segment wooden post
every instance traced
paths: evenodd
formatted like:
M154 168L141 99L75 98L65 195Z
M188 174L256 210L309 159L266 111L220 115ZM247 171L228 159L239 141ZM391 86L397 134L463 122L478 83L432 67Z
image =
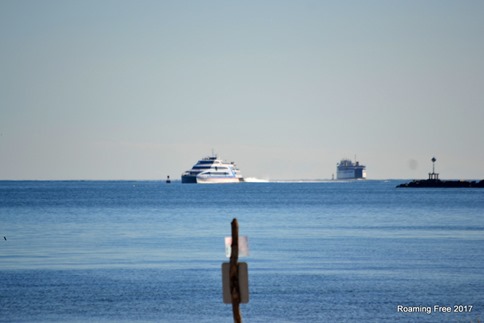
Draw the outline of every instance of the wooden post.
M229 272L230 280L230 288L232 300L232 304L234 323L242 323L242 319L240 311L240 291L238 275L238 222L236 218L234 218L231 224L232 232L231 256L230 259L230 274Z

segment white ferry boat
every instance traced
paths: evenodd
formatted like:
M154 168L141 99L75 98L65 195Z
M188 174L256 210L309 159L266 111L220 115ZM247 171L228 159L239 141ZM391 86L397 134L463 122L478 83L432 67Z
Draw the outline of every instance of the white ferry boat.
M362 165L356 160L354 164L350 159L342 159L337 165L337 180L354 179L366 179L366 166Z
M212 156L210 157L206 157L198 161L193 167L182 174L181 179L182 183L199 183L203 184L208 183L238 183L244 181L242 174L234 162L227 162L220 159L216 156Z

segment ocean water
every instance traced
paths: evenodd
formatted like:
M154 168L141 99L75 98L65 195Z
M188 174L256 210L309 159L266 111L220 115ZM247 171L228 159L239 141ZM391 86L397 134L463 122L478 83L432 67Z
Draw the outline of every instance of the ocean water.
M250 302L240 306L244 322L484 322L484 189L395 189L401 181L367 181L351 182L281 183L250 183L218 185L190 185L149 181L0 181L0 322L232 322L232 307L222 303L221 263L226 262L224 236L230 236L232 218L238 218L240 235L248 236L250 255L239 260L248 263Z

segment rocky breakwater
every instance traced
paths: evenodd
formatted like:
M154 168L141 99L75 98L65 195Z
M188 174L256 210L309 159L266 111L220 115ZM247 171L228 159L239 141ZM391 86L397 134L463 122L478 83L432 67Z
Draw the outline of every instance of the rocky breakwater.
M451 180L429 179L423 180L414 180L410 182L401 184L396 186L398 188L484 188L484 180L477 181L459 180Z

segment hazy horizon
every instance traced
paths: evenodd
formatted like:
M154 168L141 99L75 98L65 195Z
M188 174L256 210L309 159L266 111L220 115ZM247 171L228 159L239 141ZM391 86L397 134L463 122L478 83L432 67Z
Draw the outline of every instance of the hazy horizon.
M336 164L343 158L356 159L367 166L367 179L425 179L432 168L431 157L437 157L436 170L442 179L484 179L484 126L484 38L484 2L480 1L284 1L249 1L244 3L225 1L84 1L0 1L0 157L0 180L164 180L168 174L174 180L213 150L223 159L236 162L245 177L271 180L282 179L330 179L336 172Z

